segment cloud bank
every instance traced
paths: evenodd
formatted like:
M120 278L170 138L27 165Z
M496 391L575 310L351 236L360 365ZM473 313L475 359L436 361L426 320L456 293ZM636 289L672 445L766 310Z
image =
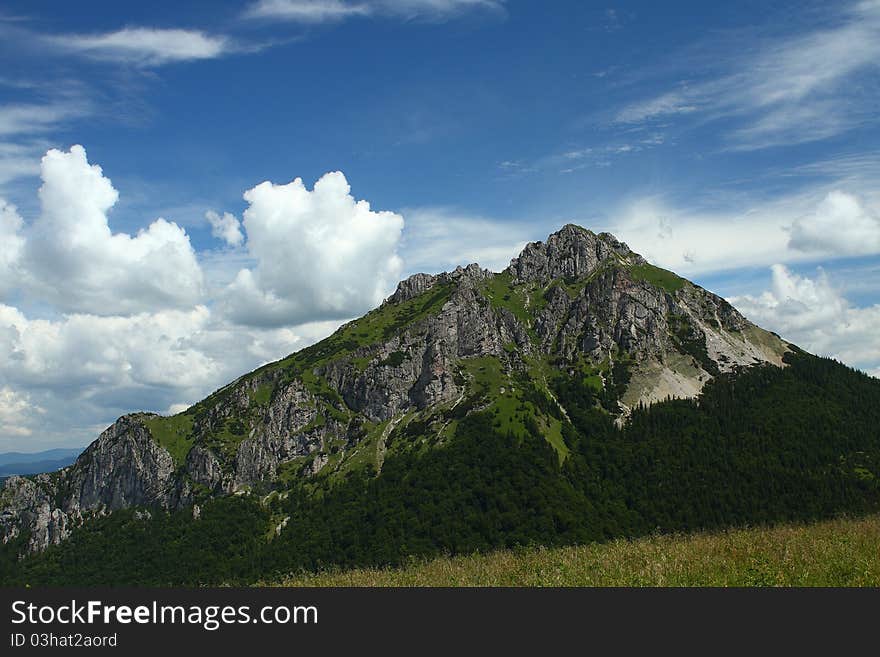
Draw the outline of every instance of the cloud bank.
M814 253L824 253L831 252L838 255L860 255L880 253L880 216L875 209L866 208L864 203L856 196L837 190L828 193L819 204L814 212L804 217L799 217L792 223L790 246L799 251Z
M398 280L403 262L397 254L404 220L396 213L372 210L368 201L355 199L342 172L326 173L309 191L300 178L288 184L262 183L244 193L249 204L242 223L231 213L206 212L218 248L197 254L186 232L174 222L158 218L132 234L111 231L110 214L120 195L100 166L89 162L84 148L74 145L69 151L50 150L41 161L40 212L27 222L14 207L0 198L0 449L36 450L59 445L84 445L120 414L136 410L178 411L245 372L295 351L330 333L341 321L360 314L383 299ZM206 284L205 267L211 271L212 283Z
M632 248L660 266L691 275L750 267L765 267L777 263L795 263L880 254L880 199L873 195L832 188L812 189L768 201L751 204L742 210L700 211L672 204L660 197L645 197L636 199L620 208L608 229L628 243Z
M762 326L775 331L802 348L814 353L833 357L847 363L856 363L873 375L880 376L880 339L877 328L880 324L880 304L862 308L853 307L834 286L826 273L820 270L815 278L800 276L781 265L772 266L772 287L757 296L742 295L729 300L750 319Z

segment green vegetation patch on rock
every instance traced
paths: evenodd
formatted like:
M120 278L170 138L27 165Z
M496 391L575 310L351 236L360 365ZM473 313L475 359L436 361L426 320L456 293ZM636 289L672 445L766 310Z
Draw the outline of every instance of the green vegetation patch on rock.
M266 383L259 386L256 390L251 393L251 401L260 406L268 406L272 396L273 388L271 384Z
M532 316L528 309L529 301L529 295L524 285L515 285L511 273L503 272L494 275L484 283L483 291L493 308L498 309L503 308L507 310L521 323L526 327L530 327Z
M151 416L143 420L144 425L150 432L154 440L170 453L176 466L180 467L184 464L187 456L194 443L194 437L192 432L193 424L193 415L187 411L177 415L168 417L160 416Z
M546 412L553 404L544 393L536 389L535 384L525 375L516 376L508 373L498 358L489 356L460 360L461 367L470 375L473 394L493 417L493 428L502 433L508 433L523 439L536 434L543 436L555 449L561 463L567 457L569 450L563 439L560 419Z
M630 272L633 279L649 283L666 291L673 294L682 288L688 281L667 270L648 264L631 266Z
M229 459L234 458L238 448L248 435L250 428L249 424L242 418L233 417L226 419L220 429L210 432L199 441L217 454Z

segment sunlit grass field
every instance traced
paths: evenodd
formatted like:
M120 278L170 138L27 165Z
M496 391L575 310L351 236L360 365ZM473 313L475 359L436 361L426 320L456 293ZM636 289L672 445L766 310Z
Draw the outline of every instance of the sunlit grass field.
M669 535L553 549L535 548L508 550L482 555L437 558L394 569L365 569L297 575L279 583L285 586L880 586L880 514L858 519L839 519L812 524L743 529L685 535Z

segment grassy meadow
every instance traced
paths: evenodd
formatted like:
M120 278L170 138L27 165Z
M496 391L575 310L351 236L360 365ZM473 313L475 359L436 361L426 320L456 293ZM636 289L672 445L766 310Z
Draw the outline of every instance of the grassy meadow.
M361 569L294 576L279 583L287 586L620 586L880 586L880 514L863 518L830 520L813 524L727 530L723 532L657 536L554 549L527 548L415 562L397 569Z

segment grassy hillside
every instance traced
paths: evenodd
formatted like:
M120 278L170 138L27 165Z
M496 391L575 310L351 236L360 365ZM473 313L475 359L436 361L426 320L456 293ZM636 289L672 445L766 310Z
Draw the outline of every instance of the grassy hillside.
M880 514L860 519L840 519L815 524L732 530L722 532L648 537L632 541L615 540L608 543L550 549L538 548L500 551L487 554L420 561L398 569L365 569L298 576L282 581L283 586L880 586Z

